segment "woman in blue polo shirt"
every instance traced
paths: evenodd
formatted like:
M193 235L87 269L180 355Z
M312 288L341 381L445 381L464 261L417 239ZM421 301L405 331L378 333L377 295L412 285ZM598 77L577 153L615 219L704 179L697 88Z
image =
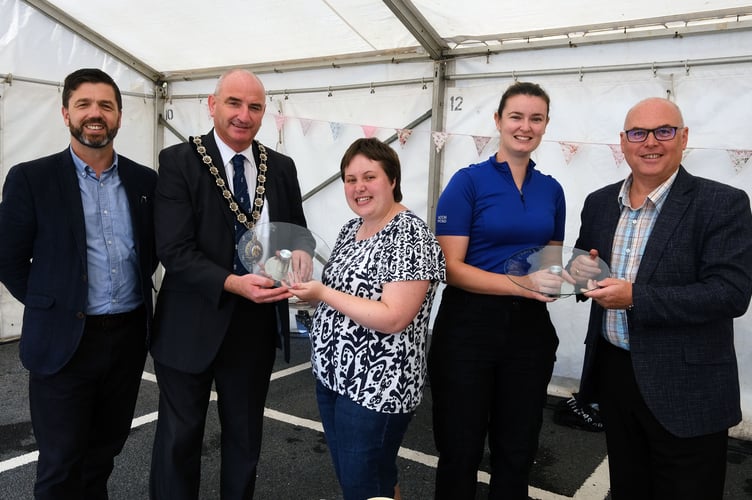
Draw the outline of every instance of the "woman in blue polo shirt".
M438 201L436 234L446 259L447 284L435 322L429 356L429 374L433 400L434 435L439 455L436 482L436 499L475 500L478 467L482 458L487 434L491 455L491 477L489 498L527 499L529 472L536 454L548 384L552 374L558 340L546 307L551 298L515 285L503 272L506 259L519 250L542 245L563 245L565 224L565 200L562 187L555 179L538 171L530 157L541 141L549 120L549 95L535 83L517 82L505 90L494 118L500 137L498 152L485 161L459 170L451 179Z

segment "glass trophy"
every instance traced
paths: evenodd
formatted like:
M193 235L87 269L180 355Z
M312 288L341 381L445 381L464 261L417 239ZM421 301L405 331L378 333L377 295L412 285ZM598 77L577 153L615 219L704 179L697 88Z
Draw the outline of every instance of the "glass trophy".
M312 280L320 280L324 265L328 260L330 252L329 247L323 239L305 227L283 222L258 223L252 230L246 231L239 241L237 251L241 262L249 273L258 274L273 279L276 286L290 286L296 283Z
M609 266L601 259L588 251L566 246L556 246L552 245L532 247L519 251L508 258L504 267L504 272L512 282L521 287L554 298L565 297L583 293L598 288L597 282L610 276Z

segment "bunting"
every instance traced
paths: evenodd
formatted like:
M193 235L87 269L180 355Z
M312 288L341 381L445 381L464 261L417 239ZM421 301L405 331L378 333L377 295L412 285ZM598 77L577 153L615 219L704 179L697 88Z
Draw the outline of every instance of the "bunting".
M366 138L370 138L374 136L379 127L367 125L361 125L361 127L364 133Z
M608 147L610 151L616 166L620 166L626 160L619 144L588 143L565 141L550 141L542 140L543 144L556 142L562 151L565 162L568 166L578 152L583 144ZM475 146L478 156L480 156L493 137L479 135L457 134L441 131L430 131L431 139L437 153L441 152L451 136L463 136L471 138ZM687 157L696 149L715 149L727 153L736 172L740 172L752 158L752 149L691 148L687 148L683 153L683 158ZM381 127L370 125L358 125L335 122L327 122L329 126L333 141L337 141L341 136L345 126L359 126L366 138L374 137ZM298 120L305 137L314 123L321 120L293 117L279 113L273 115L278 132L282 130L289 120ZM395 128L398 142L404 147L414 131L411 129Z
M284 126L285 122L286 122L287 118L285 115L279 114L275 114L274 117L276 125L277 131L280 132Z
M752 156L752 150L731 149L733 150L727 150L731 158L734 169L739 172L749 160Z
M401 146L404 147L408 139L412 133L412 129L395 129L397 134L398 140Z
M332 135L333 140L336 141L339 137L341 132L342 126L342 124L338 122L330 122L330 128Z
M432 132L432 137L434 144L436 148L436 152L439 153L444 146L447 140L449 134L445 132L437 132Z
M610 144L609 147L611 151L616 166L620 166L623 161L624 163L625 158L620 145L616 145Z
M488 136L472 136L476 149L478 156L480 156L483 150L488 143L492 139Z
M306 136L314 120L302 118L298 121L300 121L301 128L304 136Z
M572 159L576 154L579 148L579 144L570 142L558 142L561 148L564 155L566 165L567 164L568 166Z

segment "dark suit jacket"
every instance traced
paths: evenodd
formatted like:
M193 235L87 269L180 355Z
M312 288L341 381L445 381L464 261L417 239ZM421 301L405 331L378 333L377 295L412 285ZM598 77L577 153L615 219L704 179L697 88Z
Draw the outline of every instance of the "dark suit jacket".
M15 166L7 174L0 206L0 279L15 298L25 305L20 346L20 357L25 367L31 371L42 374L56 373L70 360L77 348L83 332L88 289L87 276L87 249L84 214L74 163L69 148L59 153ZM127 194L139 263L141 287L150 323L152 314L152 275L157 265L153 234L153 196L157 178L157 172L118 155L118 173Z
M246 300L223 290L224 282L232 270L235 249L234 230L234 217L208 169L189 142L167 148L159 154L160 175L155 200L155 217L157 253L165 269L165 276L158 294L151 350L153 358L166 366L189 373L203 372L217 354L238 301ZM267 148L268 160L265 203L271 220L306 226L295 165L292 159ZM280 346L289 347L289 321L287 300L277 303L277 331ZM212 132L202 137L202 141L222 177L227 181L223 163ZM254 142L253 150L257 166L259 162L258 145ZM289 349L284 353L289 360Z
M733 335L733 319L746 313L752 293L752 216L748 197L745 192L720 183L693 176L681 167L652 231L633 286L633 308L628 314L631 358L638 386L645 401L658 421L671 433L680 437L691 437L721 431L741 421L740 391ZM613 239L620 213L617 197L621 186L620 182L598 190L587 197L581 216L582 223L576 248L597 249L604 262L610 263ZM604 309L593 301L587 333L585 360L581 384L582 398L598 401L598 383L592 371L598 337L602 335Z

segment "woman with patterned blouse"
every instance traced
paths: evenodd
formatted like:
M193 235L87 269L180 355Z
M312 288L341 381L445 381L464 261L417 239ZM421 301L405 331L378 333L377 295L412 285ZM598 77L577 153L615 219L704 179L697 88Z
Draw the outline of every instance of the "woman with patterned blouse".
M424 221L401 204L400 165L396 151L377 139L356 139L342 158L340 172L348 205L358 216L343 225L320 281L295 284L290 291L301 299L318 304L314 314L311 334L313 371L317 381L317 398L325 434L345 500L358 500L378 496L399 497L396 455L414 410L421 401L426 374L426 339L431 307L437 286L445 278L445 261L437 241Z

